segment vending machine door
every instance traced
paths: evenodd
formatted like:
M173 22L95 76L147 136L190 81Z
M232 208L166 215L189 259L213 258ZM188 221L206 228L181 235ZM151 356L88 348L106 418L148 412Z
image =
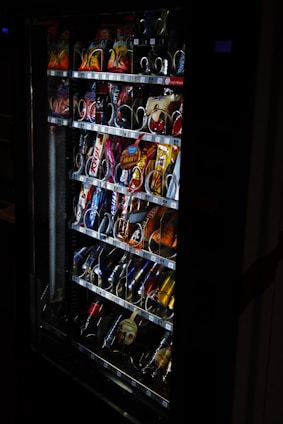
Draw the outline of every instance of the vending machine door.
M27 133L29 185L28 193L30 234L28 259L30 288L28 296L30 337L27 348L40 357L77 382L96 398L130 422L169 422L173 415L174 371L174 355L175 297L177 282L177 243L182 135L185 94L185 67L186 41L183 7L98 13L80 16L69 13L62 16L54 14L32 16L25 20L28 83L27 92Z

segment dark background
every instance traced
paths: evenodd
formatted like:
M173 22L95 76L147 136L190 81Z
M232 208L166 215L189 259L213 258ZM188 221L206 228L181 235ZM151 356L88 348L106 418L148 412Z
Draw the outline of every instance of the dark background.
M2 289L0 313L3 340L2 344L1 367L4 378L3 382L4 392L1 403L3 416L7 422L16 423L27 417L37 422L52 418L97 418L101 414L118 422L114 412L107 411L98 403L93 404L90 394L82 388L79 392L77 384L56 370L47 362L30 351L19 347L19 340L29 340L26 331L26 318L18 293L23 294L29 288L24 267L28 252L24 248L25 242L18 243L23 229L24 237L28 238L28 229L15 224L13 210L8 207L15 202L20 205L18 210L28 215L25 204L27 178L25 166L19 167L20 163L26 160L24 144L26 140L25 127L21 123L25 110L26 74L15 69L16 57L21 62L19 69L24 70L25 57L23 16L45 15L41 8L15 13L8 7L0 13L1 26L12 28L11 32L0 34L1 42L0 68L1 72L0 135L0 198L4 207L0 210ZM274 0L268 8L269 2L231 2L234 7L228 8L226 2L217 2L218 8L216 13L213 5L203 6L203 18L194 23L193 31L201 44L210 30L219 39L228 34L232 39L235 34L247 43L243 53L237 51L229 66L235 66L233 76L240 76L231 82L230 75L224 73L227 57L217 55L217 66L212 69L208 50L199 51L199 69L193 71L198 74L199 92L193 92L198 105L204 111L205 119L196 118L194 131L199 131L198 124L201 128L197 149L198 167L205 171L198 183L198 188L207 183L211 184L211 192L216 193L218 188L211 183L217 180L216 170L227 174L230 179L229 166L237 164L238 146L245 146L246 157L245 168L238 169L231 180L235 189L225 197L229 202L218 217L217 225L229 228L230 224L227 220L233 217L233 225L230 232L215 235L208 219L195 235L199 244L204 240L210 240L212 252L214 243L219 246L241 230L248 201L235 206L237 199L244 199L239 194L243 188L248 193L245 183L248 175L249 145L254 124L254 108L264 108L267 104L256 104L256 99L261 98L257 91L270 93L264 99L268 99L269 126L266 137L268 145L272 146L279 111L282 64L282 33L279 23L283 8ZM229 315L231 307L236 308L239 313L249 308L250 302L269 288L273 281L272 276L281 258L279 254L269 262L271 267L265 269L265 277L258 286L253 284L261 273L263 261L253 264L245 275L243 281L245 290L236 292L233 305L229 301L233 293L230 285L217 299L217 304L221 306L222 317L216 319L224 321ZM271 421L265 421L264 413L257 422L253 410L257 403L251 394L256 392L257 380L254 367L259 355L256 342L260 312L258 312L254 323L253 341L248 340L252 345L253 355L248 369L250 389L248 403L239 413L236 424L271 424ZM236 148L230 151L231 162L223 163L225 136L219 138L211 148L211 132L207 130L211 123L210 118L223 120L230 112L234 116L235 132L232 138ZM227 363L227 372L230 373L231 357L227 357L235 349L236 327L237 321L226 320L227 337L218 344L221 348L219 360L223 365ZM200 287L201 293L197 293L198 305L202 321L210 316L211 299L216 292L213 285L209 280L210 273L207 269L207 284ZM225 282L225 273L231 270L231 266L236 265L233 280L238 281L242 258L239 253L241 237L237 237L237 245L225 254L220 279ZM231 410L232 382L223 401L223 410L219 417L219 424L226 410ZM208 388L203 386L200 376L196 394L207 396ZM180 330L185 330L187 336L206 339L204 333L188 334L191 329L185 325ZM281 424L283 417L280 406L272 424ZM188 397L194 394L183 390L184 406ZM278 7L279 13L273 20L268 17ZM262 84L258 83L259 71L254 64L259 64L261 72ZM195 211L198 218L203 212L199 204ZM55 11L60 15L66 9L61 5ZM244 126L245 132L240 133L237 122ZM17 222L24 223L26 218L23 214ZM257 132L261 130L261 122L256 122ZM198 355L194 362L199 365L202 360ZM221 182L229 189L229 179ZM199 405L203 416L205 408L199 401ZM185 340L183 360L187 358ZM203 324L196 323L195 333ZM64 406L65 402L71 406L68 412ZM236 101L231 103L231 91ZM269 34L272 39L264 38L264 34ZM267 25L275 25L267 32ZM211 257L208 263L215 266ZM209 365L202 372L209 372ZM181 257L186 258L186 254L181 252ZM230 213L234 205L235 213ZM26 303L23 295L22 304ZM206 88L210 94L207 98ZM272 47L266 50L265 45ZM219 386L222 381L219 375ZM188 152L188 146L183 149Z

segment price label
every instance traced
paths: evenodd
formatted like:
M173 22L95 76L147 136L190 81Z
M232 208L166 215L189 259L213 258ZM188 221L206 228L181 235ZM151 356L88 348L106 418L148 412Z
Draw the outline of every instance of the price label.
M171 144L176 145L174 146L179 146L180 144L180 139L174 138L175 139L171 140Z
M172 325L171 325L168 323L166 323L165 328L166 330L171 331Z
M120 298L118 298L118 304L121 306L123 306L125 302L123 302L125 301Z
M86 287L90 290L94 289L93 288L93 285L91 283L87 282L86 283Z
M89 185L90 186L91 186L93 182L93 178L91 177L86 177L85 179L85 183Z
M171 208L175 209L178 209L178 205L177 202L172 201L170 202Z

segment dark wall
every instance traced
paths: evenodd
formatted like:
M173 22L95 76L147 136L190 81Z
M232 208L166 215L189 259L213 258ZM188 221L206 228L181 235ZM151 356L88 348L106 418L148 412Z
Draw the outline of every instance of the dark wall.
M13 128L12 109L12 102L17 99L13 93L16 82L12 80L11 73L11 59L13 52L11 48L10 27L9 21L4 12L0 12L0 77L1 97L0 106L0 200L4 199L9 201L13 201L14 191L14 155L12 137Z

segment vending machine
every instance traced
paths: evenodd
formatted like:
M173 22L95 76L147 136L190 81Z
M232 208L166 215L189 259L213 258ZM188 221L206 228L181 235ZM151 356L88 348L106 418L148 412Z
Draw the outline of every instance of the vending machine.
M16 222L26 236L18 244L25 267L18 272L17 289L17 311L21 328L19 336L19 355L28 355L72 385L73 397L63 401L47 384L42 393L53 404L60 400L61 411L68 411L79 390L88 395L83 407L90 409L99 404L106 417L115 416L116 422L151 423L188 422L197 412L200 423L204 417L228 423L232 406L235 356L237 335L237 316L251 139L251 115L255 85L258 33L247 9L244 18L239 10L220 5L210 5L204 14L200 6L188 9L177 5L146 8L142 3L136 9L99 7L73 12L69 8L26 12L19 20L24 42L18 54L22 61L19 91L24 106L21 111L14 105L20 121L17 136L19 168L29 183L24 186L17 176ZM253 52L248 48L247 37L255 42ZM242 32L234 22L235 16L240 18ZM36 390L43 390L43 380Z

